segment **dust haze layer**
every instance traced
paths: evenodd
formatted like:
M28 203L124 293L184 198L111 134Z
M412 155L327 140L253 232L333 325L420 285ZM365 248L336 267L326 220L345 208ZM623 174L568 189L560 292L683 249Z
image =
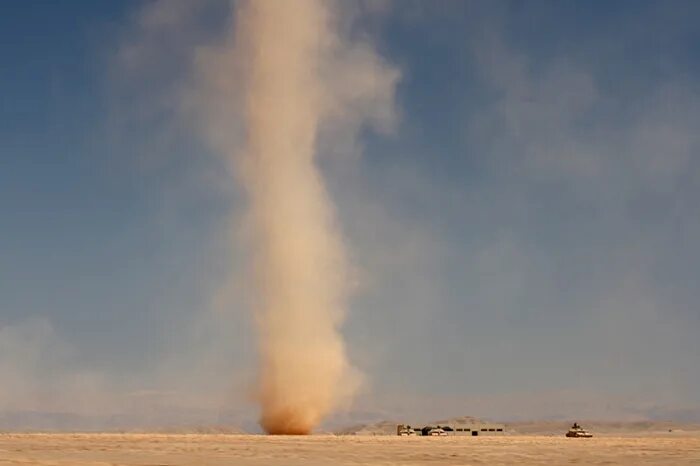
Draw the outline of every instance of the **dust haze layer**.
M254 264L257 283L256 315L259 329L260 366L258 396L261 408L261 425L270 434L308 434L335 405L341 392L340 385L348 372L348 364L342 339L338 329L342 316L345 274L343 244L334 222L333 208L314 160L317 132L322 112L320 91L324 88L318 74L321 49L328 40L327 12L323 2L312 0L294 2L250 1L241 5L237 15L239 36L247 69L245 107L247 145L240 163L240 172L249 197L254 244Z

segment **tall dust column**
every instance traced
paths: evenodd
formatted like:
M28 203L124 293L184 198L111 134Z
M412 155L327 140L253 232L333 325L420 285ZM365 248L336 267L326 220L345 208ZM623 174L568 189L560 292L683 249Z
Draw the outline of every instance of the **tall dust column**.
M317 131L322 113L323 84L318 68L323 47L328 40L328 13L324 2L313 0L289 1L249 1L242 4L237 12L238 40L243 46L246 75L245 115L247 128L247 146L240 166L250 202L250 212L255 239L256 311L259 330L260 369L258 395L261 408L261 425L270 434L307 434L333 409L343 389L349 368L338 327L342 319L345 268L342 242L334 224L333 208L314 160Z

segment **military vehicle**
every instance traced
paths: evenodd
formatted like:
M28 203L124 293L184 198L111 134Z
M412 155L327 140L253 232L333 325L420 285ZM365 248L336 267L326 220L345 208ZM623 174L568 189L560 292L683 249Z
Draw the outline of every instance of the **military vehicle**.
M566 434L566 437L573 438L590 438L594 435L584 429L579 425L575 422Z

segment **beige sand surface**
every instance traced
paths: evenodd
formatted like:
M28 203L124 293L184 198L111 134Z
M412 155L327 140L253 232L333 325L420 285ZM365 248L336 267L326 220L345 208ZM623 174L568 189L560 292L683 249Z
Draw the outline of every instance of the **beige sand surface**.
M245 435L197 435L115 434L0 434L0 465L140 465L145 466L168 465L335 465L502 465L509 464L530 465L599 464L646 465L650 464L677 465L700 465L700 437L687 435L628 437L604 437L589 439L567 439L562 437L524 436L465 438L423 438L338 436L272 437Z

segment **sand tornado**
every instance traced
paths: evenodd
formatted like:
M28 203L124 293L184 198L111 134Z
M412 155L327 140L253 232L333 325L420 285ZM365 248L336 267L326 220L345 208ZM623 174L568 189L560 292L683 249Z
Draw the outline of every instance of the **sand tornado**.
M319 60L327 35L327 12L323 1L296 0L292 1L249 1L241 4L237 13L237 32L239 43L243 45L246 75L245 114L247 142L241 165L242 176L249 198L255 245L254 261L257 284L256 314L259 332L260 369L258 387L262 427L270 434L308 434L334 406L343 388L348 368L343 342L338 327L341 321L345 271L343 245L335 224L333 207L314 159L318 127L322 112L322 84L319 77Z
M360 283L359 267L350 275L334 208L317 163L319 155L334 158L334 175L354 163L363 146L358 134L370 130L390 133L396 124L394 95L400 72L377 53L371 32L379 19L387 12L389 3L341 0L230 0L232 21L220 22L221 2L159 0L145 4L119 53L119 65L143 92L148 116L178 110L173 133L194 131L205 145L191 156L216 155L218 173L201 179L230 196L231 217L221 225L230 234L221 250L231 254L226 276L217 276L219 289L211 294L212 305L225 316L252 305L257 323L259 364L255 395L261 409L261 424L267 432L277 434L309 434L329 412L347 405L358 386L358 372L349 365L339 328L344 318L348 289L348 274ZM354 195L348 188L350 177L343 177L344 191L356 216L360 215ZM239 187L246 191L246 215L241 217ZM136 101L136 122L145 107Z

